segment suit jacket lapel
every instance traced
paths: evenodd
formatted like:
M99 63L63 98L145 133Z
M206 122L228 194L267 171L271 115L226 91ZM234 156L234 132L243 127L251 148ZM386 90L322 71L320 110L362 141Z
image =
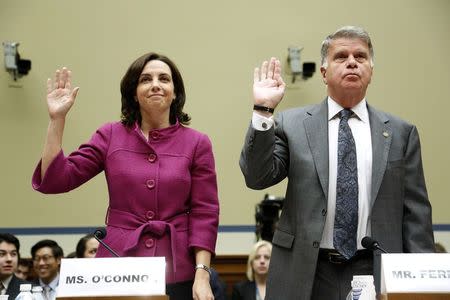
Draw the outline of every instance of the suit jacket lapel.
M328 197L329 164L328 166L329 157L328 150L328 108L326 100L320 104L312 107L307 113L310 117L305 119L304 123L307 137L320 182L326 198ZM385 171L387 164L388 156L392 139L392 130L389 125L389 118L384 114L380 112L368 105L369 118L371 127L372 151L372 172L371 205L373 205L379 190Z
M20 283L18 278L13 274L10 282L6 291L6 294L10 295L10 299L12 298L16 298L14 297L17 296L20 290Z
M392 131L389 125L389 118L384 114L380 112L368 105L369 119L371 128L372 150L372 171L371 202L371 206L373 205L377 196L387 165L388 156L392 139Z
M321 104L313 106L307 113L311 117L304 119L304 124L309 145L320 182L325 195L326 200L328 196L329 163L328 134L328 108L326 99Z

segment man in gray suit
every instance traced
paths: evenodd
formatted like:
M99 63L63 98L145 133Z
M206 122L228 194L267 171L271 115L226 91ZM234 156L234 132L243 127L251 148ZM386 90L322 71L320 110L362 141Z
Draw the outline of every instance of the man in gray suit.
M272 114L284 95L285 84L281 76L281 63L274 58L255 69L253 90L254 98L254 109L252 121L247 133L240 160L240 165L248 187L255 189L265 189L288 177L288 185L280 219L273 238L273 249L269 272L266 300L329 299L344 299L350 290L353 275L374 274L377 291L379 291L379 273L380 253L366 250L360 245L363 237L370 236L389 252L434 252L434 241L431 218L431 207L428 199L423 172L419 137L416 127L394 116L375 109L366 103L366 90L371 80L373 68L373 48L369 35L361 28L347 25L326 38L323 43L321 53L322 58L321 73L329 96L320 104L280 112L274 120ZM343 163L341 144L352 148L353 158ZM346 138L341 139L341 123L351 129L344 130ZM341 227L341 235L337 234L342 219L352 220ZM347 250L343 251L339 245L347 242ZM345 117L342 111L347 111L350 116ZM344 165L350 161L354 166Z

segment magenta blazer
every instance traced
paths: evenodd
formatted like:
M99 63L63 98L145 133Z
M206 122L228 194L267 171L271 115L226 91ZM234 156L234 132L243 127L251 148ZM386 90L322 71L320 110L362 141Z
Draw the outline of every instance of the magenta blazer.
M102 171L105 173L109 194L109 205L106 219L107 235L104 241L121 256L166 256L166 283L172 283L194 279L194 247L205 249L214 255L219 219L219 208L214 160L211 143L206 135L178 123L167 128L150 131L148 142L144 137L137 124L131 129L118 122L107 124L98 129L88 143L82 145L67 157L61 151L50 165L43 179L40 172L41 161L35 169L32 180L33 188L43 193L64 193L76 188ZM96 257L107 257L112 256L104 247L100 247Z

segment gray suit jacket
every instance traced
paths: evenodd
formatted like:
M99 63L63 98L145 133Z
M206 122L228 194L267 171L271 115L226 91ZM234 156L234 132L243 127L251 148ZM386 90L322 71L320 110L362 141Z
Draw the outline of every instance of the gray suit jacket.
M328 181L328 115L327 100L316 105L288 110L278 114L275 127L267 131L256 131L250 125L241 155L240 164L247 186L253 189L264 189L278 183L288 176L288 184L281 216L273 238L273 248L269 271L266 300L287 299L310 299L311 295L319 249L327 211ZM391 115L379 111L368 105L373 153L370 221L372 230L372 237L389 252L434 252L434 242L431 218L431 207L428 199L423 172L419 138L416 127ZM379 253L375 253L374 262L376 289L379 290Z

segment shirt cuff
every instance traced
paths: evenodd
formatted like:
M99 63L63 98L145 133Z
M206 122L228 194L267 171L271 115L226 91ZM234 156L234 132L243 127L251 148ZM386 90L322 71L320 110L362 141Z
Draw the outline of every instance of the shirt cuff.
M272 116L268 118L259 114L255 112L253 112L252 121L252 125L255 130L262 131L266 131L270 129L274 124L273 116Z

